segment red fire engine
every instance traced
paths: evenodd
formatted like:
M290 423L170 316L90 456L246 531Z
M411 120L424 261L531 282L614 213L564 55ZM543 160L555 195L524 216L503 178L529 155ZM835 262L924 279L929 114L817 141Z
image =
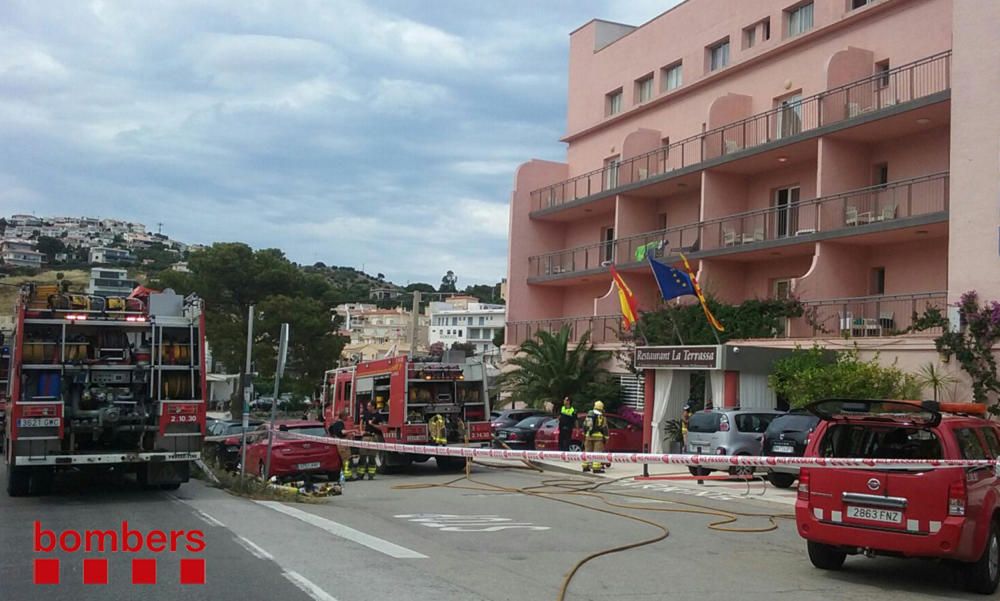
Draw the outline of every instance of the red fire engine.
M447 425L447 440L449 445L474 446L488 446L491 439L488 392L484 365L480 361L444 362L432 359L409 359L407 355L364 362L354 366L330 370L325 373L322 402L325 423L329 426L342 409L350 412L346 423L348 436L359 438L362 433L360 416L369 401L374 403L383 420L379 427L381 434L379 441L409 444L431 444L428 422L436 415L442 415ZM376 464L380 472L411 463L426 461L430 456L380 452L376 456ZM466 464L463 458L437 457L436 462L441 470L461 469Z
M111 470L135 473L142 483L174 489L189 478L190 466L200 455L205 426L205 369L204 317L199 299L182 297L168 290L161 293L139 288L128 298L65 294L57 286L27 285L19 295L10 357L4 459L7 466L7 492L12 496L46 492L57 470Z

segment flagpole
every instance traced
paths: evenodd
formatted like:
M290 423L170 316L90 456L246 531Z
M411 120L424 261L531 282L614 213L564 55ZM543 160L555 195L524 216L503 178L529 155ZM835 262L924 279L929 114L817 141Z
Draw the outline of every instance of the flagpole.
M673 313L675 310L668 305L667 308L668 315L670 320L673 327L674 333L681 345L684 345L685 343L678 327L675 319ZM679 301L677 301L676 306L680 307L679 306Z

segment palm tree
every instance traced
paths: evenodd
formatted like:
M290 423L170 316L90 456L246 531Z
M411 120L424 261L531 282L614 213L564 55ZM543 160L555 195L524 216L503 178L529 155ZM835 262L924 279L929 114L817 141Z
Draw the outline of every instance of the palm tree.
M585 332L574 349L570 349L571 328L566 324L557 334L538 330L534 337L522 343L516 356L507 363L516 368L503 374L500 379L501 390L510 393L514 400L525 402L529 406L539 408L546 402L558 404L566 395L575 400L582 400L587 391L606 377L607 371L602 365L611 357L610 353L595 350L590 342L590 332Z
M917 381L920 386L924 388L932 388L934 396L933 400L938 401L939 397L939 393L944 387L958 383L958 378L945 372L939 367L932 363L927 363L921 366L917 375Z

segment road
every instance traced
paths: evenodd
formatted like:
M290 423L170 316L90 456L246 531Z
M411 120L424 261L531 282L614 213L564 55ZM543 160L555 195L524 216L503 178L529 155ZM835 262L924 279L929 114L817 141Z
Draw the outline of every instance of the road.
M582 479L575 475L475 467L472 482L459 481L448 487L416 488L412 485L439 485L456 477L439 474L432 460L405 473L347 485L345 494L322 504L269 503L237 498L195 480L175 492L142 490L132 483L83 482L73 477L60 478L54 496L12 499L0 492L0 600L139 599L129 579L131 556L159 557L156 586L138 585L144 601L187 599L313 601L367 601L375 599L458 601L557 598L565 574L580 560L598 550L661 536L661 528L605 512L614 511L648 520L669 529L669 537L654 544L598 558L582 567L570 584L567 600L655 599L744 600L851 600L877 597L885 600L980 599L955 590L952 570L935 562L850 558L844 572L822 572L811 567L792 521L777 517L778 529L764 533L723 532L707 528L725 512L752 513L727 527L758 530L771 524L765 514L788 514L789 505L727 492L704 492L695 488L662 492L662 483L611 482L599 489L602 497L562 494L544 497L516 492L524 487L535 493L547 482ZM203 530L206 549L199 554L179 553L46 554L33 552L33 520L54 531L118 528L124 519L135 530ZM33 585L33 559L54 556L62 560L61 585ZM82 585L81 558L110 556L108 585ZM179 560L184 557L205 558L206 584L179 585ZM612 507L605 500L633 508Z

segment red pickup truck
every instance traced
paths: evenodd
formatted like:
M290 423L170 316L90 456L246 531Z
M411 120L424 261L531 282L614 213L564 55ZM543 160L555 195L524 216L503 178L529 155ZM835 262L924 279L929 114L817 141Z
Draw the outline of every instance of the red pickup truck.
M1000 479L993 465L965 468L802 468L795 511L798 531L807 541L809 559L819 569L840 570L847 555L884 555L912 558L933 558L953 561L963 569L963 582L970 591L986 594L994 592L1000 582ZM966 404L941 405L931 402L897 401L828 400L815 402L808 408L821 419L804 453L808 457L844 457L848 458L1000 460L1000 424L982 418L984 405Z

